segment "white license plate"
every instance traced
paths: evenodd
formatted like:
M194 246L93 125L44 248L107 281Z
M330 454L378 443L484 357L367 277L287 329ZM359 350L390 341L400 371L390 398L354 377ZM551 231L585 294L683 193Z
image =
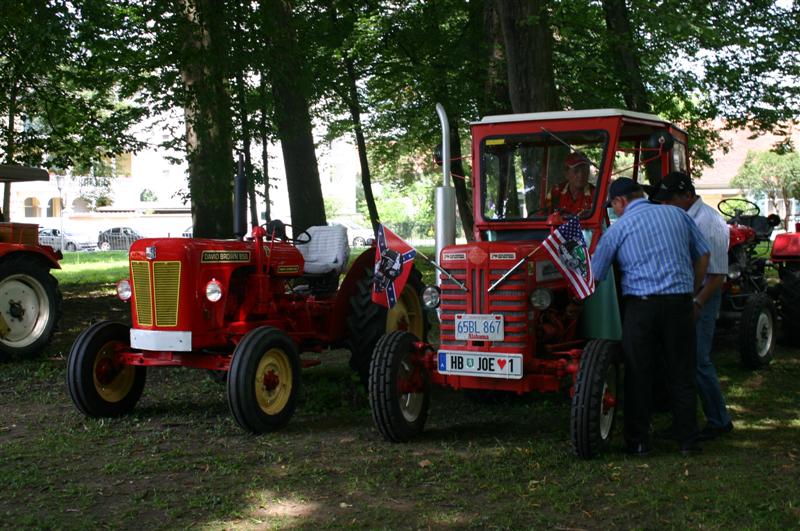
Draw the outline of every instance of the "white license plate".
M471 340L504 341L504 316L492 314L455 314L455 334L457 340Z
M461 375L508 379L522 379L522 354L514 354L486 353L455 351L438 351L438 373L443 374Z

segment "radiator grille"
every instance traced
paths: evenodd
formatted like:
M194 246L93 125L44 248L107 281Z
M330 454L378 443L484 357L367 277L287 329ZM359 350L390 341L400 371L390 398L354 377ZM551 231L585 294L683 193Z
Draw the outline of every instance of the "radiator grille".
M132 280L135 298L135 310L137 322L141 325L151 326L153 323L152 313L151 280L149 263L146 261L131 261L131 268Z
M155 312L156 326L165 327L172 327L177 326L179 301L181 263L178 261L153 262L154 293L155 295Z

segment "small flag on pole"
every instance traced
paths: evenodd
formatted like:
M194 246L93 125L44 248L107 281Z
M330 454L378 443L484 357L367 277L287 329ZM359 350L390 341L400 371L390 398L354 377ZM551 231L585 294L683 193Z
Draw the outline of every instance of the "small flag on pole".
M584 299L594 292L595 286L588 249L577 217L571 217L567 222L559 226L542 244L550 256L552 261L568 281L574 295L580 299Z
M408 279L416 252L412 247L387 228L379 223L377 233L376 262L374 272L374 282L372 296L373 302L391 309L396 303Z

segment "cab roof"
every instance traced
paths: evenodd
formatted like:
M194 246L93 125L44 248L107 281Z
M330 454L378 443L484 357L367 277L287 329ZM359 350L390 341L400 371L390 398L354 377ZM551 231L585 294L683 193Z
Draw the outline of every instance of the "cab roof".
M675 126L657 115L626 110L609 108L611 109L595 109L563 111L511 114L487 116L476 122L472 122L471 125L475 125L495 123L503 123L525 121L562 120L564 119L597 118L613 117L617 116L649 121L672 126Z

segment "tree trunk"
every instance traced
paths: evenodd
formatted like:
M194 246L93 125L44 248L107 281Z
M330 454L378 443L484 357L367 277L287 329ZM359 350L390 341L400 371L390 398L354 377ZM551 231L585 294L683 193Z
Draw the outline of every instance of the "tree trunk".
M12 78L8 99L8 123L6 133L6 164L13 164L16 147L15 144L15 134L14 126L16 115L16 102L18 86ZM4 190L2 212L0 212L0 221L11 222L10 210L11 182L6 182L4 185Z
M483 94L478 106L478 113L482 116L511 113L512 109L509 96L507 73L503 52L503 41L502 32L496 6L497 0L486 0L482 2L473 2L481 9L481 13L471 13L475 17L482 16L482 38L476 39L477 46L477 62L479 75L483 75Z
M548 0L501 0L496 5L505 44L505 53L508 76L509 96L514 113L549 111L560 109L555 85L552 52L553 35L549 23Z
M293 25L291 7L286 0L263 0L261 4L268 30L268 42L272 91L275 107L275 120L283 154L294 235L314 225L327 225L312 132L312 125L307 98L308 83L306 79Z
M361 122L361 106L358 98L357 83L357 78L352 60L345 51L344 60L349 84L348 89L349 95L347 102L353 124L356 139L361 171L361 177L364 194L373 230L377 231L377 225L380 220L371 185L371 175L368 162L365 139Z
M616 72L616 77L622 85L623 97L628 108L635 111L644 112L650 112L647 91L643 81L639 57L630 22L630 16L625 0L602 0L609 40Z
M247 184L247 190L249 201L249 208L250 212L251 226L254 227L259 224L257 210L255 192L255 185L253 176L251 155L250 151L251 145L251 134L247 110L245 81L242 70L238 70L236 74L237 94L241 126L242 141L245 163L244 171Z
M232 237L232 142L231 105L226 85L227 38L223 14L213 0L181 0L183 20L181 25L182 41L181 76L186 94L184 109L186 124L187 153L194 236L199 237L224 238Z
M466 184L466 179L465 170L462 161L462 155L460 143L459 124L460 121L456 115L450 125L451 167L451 171L453 178L453 185L455 189L456 200L464 234L467 241L474 241L474 220L472 206L471 196Z

